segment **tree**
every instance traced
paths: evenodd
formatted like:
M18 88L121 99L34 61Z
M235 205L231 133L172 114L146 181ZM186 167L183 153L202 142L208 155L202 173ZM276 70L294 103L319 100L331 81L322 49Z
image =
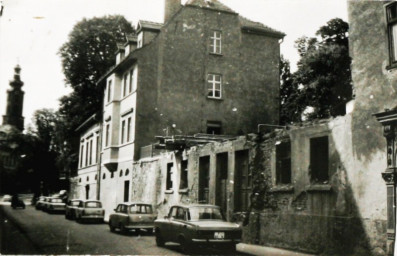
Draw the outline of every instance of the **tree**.
M330 117L345 114L345 103L349 101L352 97L352 85L350 67L351 61L348 50L348 24L339 18L330 20L325 26L320 27L316 34L321 39L303 37L298 39L295 45L301 57L298 63L298 69L292 76L293 81L288 85L281 85L281 99L285 99L281 104L281 112L284 116L284 122L291 122L301 120L303 116L307 120ZM289 86L293 89L285 90L282 86Z
M83 20L75 25L72 31L69 35L69 40L60 48L59 53L61 57L63 70L66 80L67 85L73 89L72 95L64 96L61 100L61 111L72 124L73 128L94 113L101 109L102 103L102 96L103 88L96 84L100 77L104 75L115 62L115 54L118 42L125 42L127 34L135 33L131 24L122 16L116 15Z

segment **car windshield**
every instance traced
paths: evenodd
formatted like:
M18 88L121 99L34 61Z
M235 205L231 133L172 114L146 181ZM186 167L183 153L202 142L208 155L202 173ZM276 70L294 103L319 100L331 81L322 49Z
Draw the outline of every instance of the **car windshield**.
M141 204L137 204L135 205L131 205L130 208L130 213L142 213L149 214L153 213L152 208L152 206L151 205Z
M86 202L85 205L86 208L100 208L102 207L100 202Z
M54 203L62 203L63 202L62 199L58 198L51 199L51 202Z
M219 208L211 207L194 207L189 209L189 220L195 221L206 220L223 220L223 217L221 212Z

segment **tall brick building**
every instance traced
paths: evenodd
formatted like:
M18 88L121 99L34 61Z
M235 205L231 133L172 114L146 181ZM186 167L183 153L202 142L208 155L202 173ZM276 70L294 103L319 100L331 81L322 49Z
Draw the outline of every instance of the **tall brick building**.
M100 188L100 199L112 210L117 202L131 200L131 175L134 161L151 154L151 147L145 147L155 142L155 135L188 135L200 133L235 135L258 131L258 124L279 124L279 73L280 43L285 34L259 23L248 20L218 1L191 0L182 6L180 1L165 0L165 19L163 24L144 21L138 23L136 36L129 36L127 42L119 48L116 58L116 64L97 82L105 86L102 127L101 166L96 174ZM80 155L90 155L92 148L84 138L90 136L86 133L82 138ZM78 172L81 173L91 165L83 163ZM78 186L83 187L86 177L84 176Z

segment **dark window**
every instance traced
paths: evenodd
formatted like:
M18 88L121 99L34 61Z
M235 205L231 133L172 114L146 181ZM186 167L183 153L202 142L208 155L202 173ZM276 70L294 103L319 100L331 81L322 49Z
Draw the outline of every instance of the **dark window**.
M328 144L328 135L323 137L313 138L310 139L310 172L311 182L315 183L328 181L328 163L329 159Z
M121 144L125 143L124 142L125 134L125 129L126 121L124 120L122 121L121 130Z
M111 98L111 93L112 87L111 89L112 85L112 81L110 80L108 83L107 99L107 102L110 102Z
M129 195L130 181L128 180L127 179L124 183L124 202L128 202L129 200Z
M276 148L276 184L287 184L291 183L291 144L288 140L288 142L283 142L277 145Z
M83 164L84 149L84 144L82 144L80 150L80 168L82 168Z
M125 175L126 177L129 173L129 169L127 169L125 173Z
M396 64L397 66L397 3L395 2L386 7L387 23L388 31L389 51L390 60L390 64Z
M249 198L251 192L252 182L252 177L248 163L248 159L249 153L247 149L242 151L235 151L235 174L234 187L235 191L234 206L234 211L247 211L250 203Z
M105 129L105 145L106 147L109 146L109 142L110 130L110 124L106 124Z
M105 172L102 177L103 181L106 177Z
M114 172L112 170L111 174L111 178L114 178Z
M222 123L218 121L207 121L207 132L205 133L210 134L219 134L217 135L221 134L222 130L221 129L222 127Z
M173 180L172 176L173 170L173 163L168 163L167 165L167 169L166 186L166 190L171 190L173 187Z
M204 157L200 157L199 162L199 203L209 203L209 177L210 159L209 155Z
M187 189L188 187L188 162L189 161L185 160L181 162L180 179L180 189Z
M123 174L123 171L121 169L119 174L120 178Z
M99 142L99 137L97 134L96 139L96 150L95 159L95 163L98 163L99 149L100 151L99 145L100 147Z

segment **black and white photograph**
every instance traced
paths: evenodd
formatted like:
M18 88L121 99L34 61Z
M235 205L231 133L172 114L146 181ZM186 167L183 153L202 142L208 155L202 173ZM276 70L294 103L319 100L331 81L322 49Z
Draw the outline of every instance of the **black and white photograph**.
M397 1L352 0L0 0L0 255L152 255L333 256L392 256L396 250L397 111Z

